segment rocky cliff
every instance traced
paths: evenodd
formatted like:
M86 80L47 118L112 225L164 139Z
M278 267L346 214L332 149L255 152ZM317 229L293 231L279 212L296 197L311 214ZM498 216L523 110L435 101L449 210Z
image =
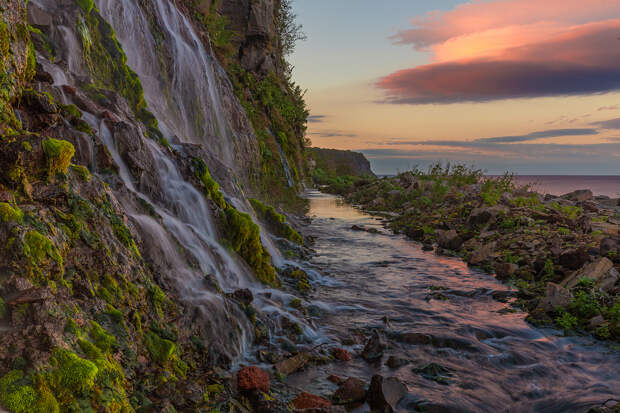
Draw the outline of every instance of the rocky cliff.
M303 240L274 209L247 197L254 196L278 205L295 198L305 174L303 135L307 116L299 88L287 80L274 26L278 2L262 1L202 4L156 0L135 1L89 0L0 0L0 57L2 84L0 103L0 320L0 406L13 412L107 411L194 411L235 404L224 372L252 346L287 333L287 312L266 316L261 309L283 307L264 285L295 291L299 278L288 283L282 260L269 232L293 254L301 254Z
M357 152L331 149L313 148L309 148L308 155L311 160L311 166L314 170L320 169L324 171L328 174L332 174L338 176L355 176L359 177L368 176L375 176L370 167L370 163L363 154Z

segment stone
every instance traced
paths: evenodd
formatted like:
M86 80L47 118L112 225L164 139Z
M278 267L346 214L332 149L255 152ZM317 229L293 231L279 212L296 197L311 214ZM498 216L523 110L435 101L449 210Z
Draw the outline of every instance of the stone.
M354 378L349 377L343 382L335 393L333 397L334 402L338 404L348 404L363 401L366 397L366 383L361 380Z
M501 205L495 205L497 206L490 207L476 208L472 210L468 219L468 224L473 227L479 226L483 226L495 220L496 217L501 213L507 213L509 209L505 206Z
M329 408L333 404L329 401L321 397L307 392L303 392L296 397L292 400L291 404L293 408L298 410L313 409L325 409Z
M563 251L560 255L559 260L560 264L565 267L572 270L576 270L580 268L590 260L589 255L584 248L578 248L576 249L571 249Z
M406 365L410 363L410 361L406 359L400 358L394 356L390 356L386 362L386 364L389 368L393 369L397 369Z
M329 376L328 375L327 380L331 382L339 385L343 383L344 383L345 379L333 374Z
M588 323L588 329L593 330L594 330L601 326L605 323L605 320L603 316L599 315L598 315L591 318Z
M491 242L484 245L480 248L472 253L469 259L469 264L474 265L478 265L482 263L488 259L493 253L495 249L496 244L495 242Z
M332 351L334 358L340 361L349 361L353 358L352 357L349 351L345 349L339 348L337 348Z
M546 311L550 311L565 307L573 301L573 297L569 290L560 285L551 282L547 284L545 295L543 299L541 300L540 307Z
M463 243L462 239L455 230L450 230L446 231L442 230L436 230L436 236L437 242L440 247L451 250L459 250Z
M237 386L239 391L244 392L251 392L256 390L268 393L270 390L270 379L268 373L256 366L249 366L241 369L237 374Z
M368 340L362 352L361 356L367 361L374 361L380 359L383 355L384 350L386 346L382 338L378 332L374 331L372 335Z
M252 303L254 298L252 293L251 290L247 289L239 289L235 291L234 291L231 297L240 303L246 305L246 306Z
M594 280L597 287L606 292L611 291L620 278L620 275L614 267L612 262L606 257L602 257L597 260L585 266L579 271L569 276L562 281L561 285L566 288L573 288L578 284L579 280L586 277Z
M619 250L618 249L618 243L616 239L611 238L607 237L607 238L602 239L600 243L600 254L604 256L607 256L610 252Z
M399 401L404 397L407 392L407 387L402 381L395 377L384 378L382 375L374 375L371 380L371 383L368 391L367 400L373 412L382 413L390 413L394 412Z
M586 201L590 200L594 198L592 191L587 189L584 189L580 190L576 190L570 193L561 196L565 199L572 201Z
M507 279L511 277L518 269L518 265L511 263L498 263L495 267L496 277L499 279Z
M304 367L311 357L306 353L300 353L292 357L284 360L275 364L275 368L277 372L286 376L291 374L299 370Z

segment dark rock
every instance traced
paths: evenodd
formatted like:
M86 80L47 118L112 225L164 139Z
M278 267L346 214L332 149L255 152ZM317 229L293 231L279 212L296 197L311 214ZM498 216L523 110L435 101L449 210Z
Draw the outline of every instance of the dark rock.
M362 352L361 356L367 361L374 361L380 359L383 355L384 349L386 348L386 344L380 334L375 330L372 335L368 340Z
M618 243L615 239L607 237L607 238L602 239L600 243L600 254L604 256L607 256L610 252L619 250L618 249Z
M404 234L408 237L415 240L421 240L423 239L425 234L423 229L418 227L414 228L410 227L404 231Z
M400 335L398 339L402 342L409 344L418 345L423 344L423 345L432 343L432 335L416 332L408 332Z
M400 358L394 356L390 356L386 362L386 365L392 369L397 369L406 365L410 363L410 361L406 359Z
M366 383L359 379L350 377L342 383L338 389L334 394L333 399L336 404L349 404L362 401L366 398Z
M434 249L433 245L429 243L424 243L422 247L422 250L425 251L433 251Z
M459 250L463 242L461 238L455 230L449 230L447 231L439 230L435 232L438 245L443 248L451 250Z
M519 267L515 264L511 263L498 263L495 267L496 277L503 280L509 278L517 271Z
M562 194L562 198L573 201L585 201L593 199L593 194L591 190L584 189L582 190L577 190L567 194L563 195Z
M239 391L244 392L250 392L257 390L268 393L270 389L270 379L268 373L256 366L249 366L241 369L237 374L237 386Z
M372 378L367 397L368 402L374 412L383 413L390 413L394 411L399 401L404 397L407 392L407 386L396 377L390 377L386 379L379 375L374 375Z
M561 265L567 268L572 270L576 270L582 267L585 263L589 261L589 255L584 248L580 248L576 249L572 249L566 250L560 254L559 260Z
M247 289L240 289L235 291L232 295L233 299L247 306L248 305L252 303L254 298L252 293L251 290Z
M495 242L491 242L484 245L477 250L473 252L469 259L469 264L474 265L479 265L488 259L490 255L494 252L496 244Z
M414 368L414 372L419 374L423 377L427 379L432 380L440 384L444 384L445 385L449 384L448 376L449 377L453 375L449 370L442 366L436 363L431 363L421 368L415 369Z
M327 380L331 382L339 385L343 383L344 383L345 379L338 376L331 374L333 375L328 376Z

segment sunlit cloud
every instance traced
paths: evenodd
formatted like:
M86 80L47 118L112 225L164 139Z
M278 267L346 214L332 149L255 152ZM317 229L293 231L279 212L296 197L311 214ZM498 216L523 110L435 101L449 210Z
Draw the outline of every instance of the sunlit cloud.
M597 111L617 110L620 109L620 106L616 105L611 105L607 106L603 106L598 108Z
M417 49L429 49L433 55L433 63L395 72L381 79L377 85L386 91L385 102L408 104L479 102L501 99L594 94L620 90L620 2L613 0L591 0L585 6L583 1L565 0L495 0L464 4L446 13L434 13L412 20L413 29L400 32L394 37L395 42L412 45Z

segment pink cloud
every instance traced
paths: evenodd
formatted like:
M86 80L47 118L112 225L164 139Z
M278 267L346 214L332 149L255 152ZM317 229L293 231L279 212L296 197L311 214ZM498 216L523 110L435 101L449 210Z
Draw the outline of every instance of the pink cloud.
M447 13L435 13L414 20L415 29L399 33L396 37L399 42L412 44L417 48L430 47L435 57L433 63L399 71L381 79L377 85L388 93L385 101L395 103L444 103L530 97L602 93L620 89L620 1L592 0L585 6L583 1L565 0L496 0L487 2L478 1L457 7Z

